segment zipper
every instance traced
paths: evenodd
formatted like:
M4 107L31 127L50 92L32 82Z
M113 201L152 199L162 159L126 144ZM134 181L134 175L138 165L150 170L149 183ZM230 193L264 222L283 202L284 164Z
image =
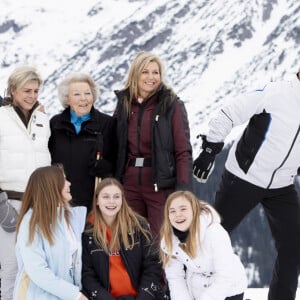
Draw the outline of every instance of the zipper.
M154 190L156 192L158 192L159 189L158 188L157 178L155 164L156 163L155 158L154 150L156 146L155 143L155 135L154 133L158 123L159 117L160 117L159 112L161 108L161 104L157 105L154 111L154 115L152 127L152 174Z
M141 156L140 142L141 136L141 125L142 119L144 112L145 107L145 103L142 103L140 106L140 108L138 114L137 132L137 148L139 156ZM141 185L142 183L142 178L141 180L142 174L142 168L137 168L139 169L138 176L138 184Z
M292 143L290 148L286 156L280 165L276 168L272 174L271 179L267 187L267 189L270 188L271 185L274 179L276 172L281 168L288 158L295 143L300 131L300 125L299 125L298 129Z

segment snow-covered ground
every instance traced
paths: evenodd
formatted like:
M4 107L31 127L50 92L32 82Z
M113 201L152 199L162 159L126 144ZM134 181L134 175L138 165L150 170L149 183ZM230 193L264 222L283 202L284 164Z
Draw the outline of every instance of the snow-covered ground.
M247 289L244 296L244 300L266 300L267 298L268 293L268 289L266 288L258 289L260 288L250 288L248 289ZM300 300L300 292L298 288L296 299L294 300ZM282 300L284 300L283 298Z

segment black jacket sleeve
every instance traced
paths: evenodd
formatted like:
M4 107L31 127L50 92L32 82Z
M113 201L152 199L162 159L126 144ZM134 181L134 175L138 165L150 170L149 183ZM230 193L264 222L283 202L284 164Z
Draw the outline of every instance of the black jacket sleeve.
M89 299L98 300L115 300L114 296L111 296L108 290L104 288L100 281L99 277L94 267L93 258L91 254L91 248L88 246L91 245L93 239L92 235L87 234L83 232L82 239L82 286L83 292ZM107 266L103 265L104 270ZM106 269L106 270L108 274L108 269Z
M163 273L162 267L159 260L158 250L158 246L153 242L152 237L149 242L146 237L141 233L137 233L138 239L137 237L135 246L132 251L125 251L125 255L124 262L127 268L129 274L133 283L135 283L136 287L138 293L135 299L138 300L156 300L163 299L163 291L161 285Z

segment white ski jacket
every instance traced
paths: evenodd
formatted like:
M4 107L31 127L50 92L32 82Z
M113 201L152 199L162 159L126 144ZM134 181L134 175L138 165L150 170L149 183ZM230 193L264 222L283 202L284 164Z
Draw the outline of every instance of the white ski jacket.
M241 137L235 140L230 150L225 166L227 170L242 179L263 188L280 188L293 184L295 176L300 163L300 82L298 79L294 81L271 83L261 89L251 93L244 94L225 106L218 112L217 116L210 121L207 140L211 142L222 142L234 126L240 125L248 121L249 122Z
M247 280L244 268L238 257L234 254L229 236L225 230L220 224L220 219L211 206L210 208L214 213L213 219L206 211L200 217L200 239L201 245L198 246L198 256L194 259L190 258L179 246L180 240L173 234L172 253L169 253L163 238L161 242L161 249L172 257L165 270L170 290L172 300L223 300L227 297L240 294L244 292L247 286ZM186 267L186 273L184 270L184 264Z
M20 192L24 192L29 177L34 170L39 167L50 165L51 162L48 147L48 141L50 134L49 121L47 115L37 109L33 112L27 128L11 105L9 105L0 107L0 188L4 190L10 190Z

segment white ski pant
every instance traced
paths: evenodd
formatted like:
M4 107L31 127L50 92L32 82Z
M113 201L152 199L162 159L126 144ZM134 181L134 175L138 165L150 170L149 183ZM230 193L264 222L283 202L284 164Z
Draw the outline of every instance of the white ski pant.
M0 260L1 270L0 274L1 280L1 300L11 300L13 297L13 292L15 280L17 273L18 268L17 266L17 262L15 254L15 250L16 234L15 232L11 232L11 233L4 231L0 225L0 239L1 243L0 252ZM17 200L9 200L12 205L19 212L21 205L21 201Z

